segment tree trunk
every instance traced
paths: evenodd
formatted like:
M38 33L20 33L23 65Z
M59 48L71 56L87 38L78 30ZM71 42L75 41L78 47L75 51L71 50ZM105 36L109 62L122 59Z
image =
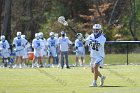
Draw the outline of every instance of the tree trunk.
M9 40L10 42L11 36L11 6L12 0L5 0L4 14L3 24L2 29L2 30L1 34L6 35L7 40Z
M1 32L1 26L2 14L3 4L3 0L0 0L0 34Z

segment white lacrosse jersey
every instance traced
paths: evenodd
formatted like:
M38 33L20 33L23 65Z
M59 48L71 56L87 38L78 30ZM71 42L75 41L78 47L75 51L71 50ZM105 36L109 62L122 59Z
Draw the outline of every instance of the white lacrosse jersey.
M10 51L9 50L10 46L7 40L3 40L5 41L0 41L0 45L1 55L2 57L6 58L10 57Z
M90 46L91 51L90 52L90 56L94 58L95 57L103 57L104 59L105 55L104 51L104 47L106 40L106 39L103 34L97 38L94 37L94 34L92 34L86 38L86 40L89 44L90 41L97 41L100 45L94 49L91 47Z
M18 52L19 49L19 51L24 49L25 46L27 42L27 40L23 38L18 39L20 38L15 37L13 41L13 44L15 44L15 47Z
M56 38L50 39L52 38L48 38L47 41L47 46L51 49L53 50L54 48L55 50L58 45L58 40Z
M78 51L85 51L85 48L83 43L82 40L76 39L75 42L75 47L79 48L78 49Z
M41 39L44 45L43 44L42 53L45 57L46 54L46 51L45 51L47 44L47 42L45 38L43 38Z
M29 42L25 45L24 51L25 49L25 52L28 52L29 47L31 46Z
M37 57L42 57L44 54L42 52L43 47L44 49L44 44L42 40L40 39L33 39L32 44L33 49L34 47L34 55Z
M45 38L44 38L42 39L41 39L44 45L44 49L47 48L45 46L47 46L47 42Z
M58 44L59 42L60 47L60 51L68 51L69 47L69 44L73 44L72 43L69 39L68 37L59 37Z
M57 50L58 44L58 40L55 38L51 39L53 38L48 38L47 41L48 50L50 54L49 56L51 56L56 57L57 55Z
M7 50L11 47L10 46L7 40L3 41L0 41L0 50L4 50L2 49Z
M43 47L44 49L44 44L42 40L40 39L33 39L32 44L33 49L34 47L34 51L41 50Z

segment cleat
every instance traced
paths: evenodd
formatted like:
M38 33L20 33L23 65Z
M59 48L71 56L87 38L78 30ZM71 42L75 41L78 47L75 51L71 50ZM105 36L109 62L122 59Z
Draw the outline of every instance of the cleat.
M22 67L20 63L19 68L23 68Z
M106 78L107 77L103 76L102 75L100 83L100 87L102 87L104 83L104 81Z
M17 66L18 65L14 65L13 68L16 68Z
M70 69L72 69L68 66L65 68Z
M94 83L89 86L91 87L97 87L97 83Z

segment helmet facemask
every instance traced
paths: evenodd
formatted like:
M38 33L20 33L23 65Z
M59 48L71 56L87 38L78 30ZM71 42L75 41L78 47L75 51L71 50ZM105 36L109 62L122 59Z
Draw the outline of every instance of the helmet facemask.
M94 35L100 34L101 32L101 30L99 29L94 29L93 31Z
M66 35L66 34L63 30L61 33L62 38L63 37L67 36Z
M77 39L82 40L82 34L80 33L77 34Z
M50 32L50 35L51 39L54 39L55 35L54 32Z
M20 39L21 37L21 32L17 32L17 38Z
M52 38L50 39L54 39L55 36L53 35L49 36Z
M38 41L40 38L39 33L35 33L35 37Z

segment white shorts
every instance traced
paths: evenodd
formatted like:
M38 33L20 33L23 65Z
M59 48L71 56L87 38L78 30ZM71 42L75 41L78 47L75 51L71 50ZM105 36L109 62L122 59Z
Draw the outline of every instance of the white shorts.
M23 58L24 54L24 49L20 50L16 50L16 56L20 57L21 55Z
M28 58L28 52L26 51L24 51L24 52L23 58L25 58L23 59Z
M1 52L1 54L3 58L7 58L11 56L10 55L9 50L5 49L4 48Z
M34 56L37 57L43 57L42 51L40 50L35 50L34 52Z
M41 52L43 56L46 56L46 52L43 48L41 51L43 52Z
M52 50L52 48L49 52L49 56L57 57L57 53L56 49Z
M85 55L85 51L77 51L76 53L76 57L84 57Z
M102 68L103 67L104 59L103 57L94 57L96 58L92 57L91 58L90 66L93 67L94 67L95 64L97 64Z

